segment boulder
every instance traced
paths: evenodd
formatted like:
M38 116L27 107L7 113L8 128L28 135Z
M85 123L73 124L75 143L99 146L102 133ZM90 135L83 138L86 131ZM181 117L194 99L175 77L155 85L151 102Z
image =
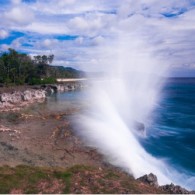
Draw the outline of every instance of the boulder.
M157 178L157 176L152 173L148 174L147 176L147 174L137 179L137 180L142 182L146 184L148 184L152 186L157 187L159 186Z

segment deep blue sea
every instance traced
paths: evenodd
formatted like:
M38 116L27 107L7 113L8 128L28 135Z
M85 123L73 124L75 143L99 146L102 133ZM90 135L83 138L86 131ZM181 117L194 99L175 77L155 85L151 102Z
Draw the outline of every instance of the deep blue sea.
M156 157L161 158L166 160L170 166L175 168L180 172L187 172L187 174L194 176L195 174L195 78L176 78L172 79L168 79L162 91L162 97L157 107L153 113L153 122L147 134L147 138L142 140L142 143L145 149L151 154Z

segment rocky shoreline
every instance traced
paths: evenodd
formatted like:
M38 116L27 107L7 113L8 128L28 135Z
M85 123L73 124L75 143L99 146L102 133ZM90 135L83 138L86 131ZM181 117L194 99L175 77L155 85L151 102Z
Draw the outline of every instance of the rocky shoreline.
M86 83L72 82L71 83L67 83L51 85L45 85L21 88L5 89L5 92L1 87L0 94L0 111L3 111L1 118L0 119L0 131L1 135L0 144L0 155L1 161L0 166L6 165L15 167L21 164L31 167L37 166L46 167L59 167L66 168L78 165L83 165L93 167L94 171L89 170L83 173L82 179L85 183L85 189L82 185L76 184L80 182L80 175L83 171L79 171L78 175L72 174L79 182L75 183L75 179L72 179L73 185L72 183L73 189L69 193L90 193L105 192L101 190L101 182L105 183L106 192L112 192L113 186L116 187L115 193L147 193L182 194L195 194L195 191L189 191L177 185L171 184L159 186L157 178L154 174L145 175L137 179L135 179L127 174L105 162L103 158L96 150L86 147L80 138L74 134L69 117L74 114L78 110L67 110L63 112L50 111L44 110L41 107L40 110L22 110L18 112L19 109L36 102L44 102L48 96L54 93L60 93L68 91L79 90L86 87ZM16 111L8 113L4 111L11 111ZM103 174L107 174L106 179ZM94 191L89 188L94 187ZM100 184L96 181L99 179ZM112 170L109 174L108 170Z
M184 188L180 187L182 186L174 185L173 183L165 185L159 186L157 176L152 173L151 173L147 175L145 175L137 179L137 181L138 181L145 184L152 186L155 188L156 188L164 193L169 194L195 194L195 191L189 191Z
M47 97L48 96L54 93L60 92L61 93L68 91L72 91L81 89L87 86L83 83L77 82L68 82L70 83L59 84L43 85L31 87L29 85L25 90L15 89L14 88L11 90L5 89L5 91L8 90L8 92L1 92L0 95L0 112L3 111L11 111L18 110L23 107L31 104L37 102L44 102ZM4 91L3 89L0 91Z

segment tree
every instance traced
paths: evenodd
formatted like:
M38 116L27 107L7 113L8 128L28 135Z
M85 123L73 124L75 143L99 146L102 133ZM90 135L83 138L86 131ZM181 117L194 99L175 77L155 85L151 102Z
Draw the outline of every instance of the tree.
M53 61L54 57L54 55L53 54L48 56L48 61L50 65Z
M34 63L38 65L48 65L52 63L54 58L54 55L52 54L48 56L46 55L41 55L43 56L39 55L33 57L34 59Z
M37 73L40 77L41 78L48 77L50 76L49 69L48 65L52 63L54 58L54 55L53 54L48 56L46 55L39 56L41 55L34 56L34 62L37 67Z
M9 52L5 52L1 55L0 60L1 77L0 82L7 83L22 84L28 80L29 74L29 73L33 68L33 62L31 58L27 54L23 54L19 53L13 49L9 48L8 51Z

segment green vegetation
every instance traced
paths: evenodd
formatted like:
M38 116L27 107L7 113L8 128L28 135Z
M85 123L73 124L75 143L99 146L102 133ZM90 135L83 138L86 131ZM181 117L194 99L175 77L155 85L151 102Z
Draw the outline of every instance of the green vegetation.
M100 169L96 167L87 166L81 165L76 165L67 169L59 168L33 167L22 165L16 167L12 167L6 166L0 167L0 193L5 194L9 193L16 194L22 193L29 194L45 193L49 194L72 193L76 194L77 193L81 194L104 193L112 194L135 193L139 194L142 193L163 193L158 189L153 187L139 182L134 179L134 178L123 172L115 170L108 168Z
M9 48L7 52L2 53L0 56L0 83L2 83L8 85L8 84L21 85L25 83L34 85L35 84L51 84L56 82L56 78L76 78L84 76L84 72L76 70L72 68L65 68L62 66L53 66L49 65L53 62L54 58L54 55L39 55L32 57L26 54L17 52L13 49Z
M52 185L56 185L57 188L60 183L62 184L60 187L62 191L60 192L69 192L71 174L64 170L53 170L48 168L32 167L27 166L23 165L21 165L14 168L8 167L9 166L0 167L0 193L16 193L20 192L21 193L36 194L41 192L44 193L54 193L54 192L59 189L52 189ZM57 183L53 184L54 180Z

